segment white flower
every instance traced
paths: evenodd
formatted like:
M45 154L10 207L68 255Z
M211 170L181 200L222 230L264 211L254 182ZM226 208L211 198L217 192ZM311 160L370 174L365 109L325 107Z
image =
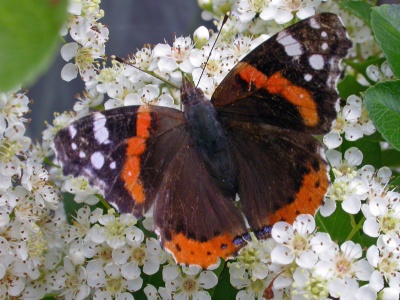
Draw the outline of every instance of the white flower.
M400 246L400 240L399 236L400 230L400 207L399 203L400 197L400 193L388 191L387 193L371 198L363 211L366 217L366 219L363 225L363 229L365 233L373 237L378 237L381 233L384 239L388 240L388 246L393 250Z
M272 249L275 244L274 240L270 239L266 241L258 241L252 234L252 240L240 253L237 257L235 262L229 264L229 271L231 278L242 279L246 278L245 274L249 274L250 277L253 281L257 279L261 280L266 278L269 272L268 265L270 262L270 257Z
M326 146L330 149L336 148L341 145L342 141L342 137L340 135L344 133L346 140L353 141L360 139L364 135L369 135L373 134L376 130L371 120L369 119L368 114L362 102L361 98L354 95L350 95L347 100L347 104L342 108L337 117L334 123L333 128L331 132L324 136L323 140Z
M89 273L88 284L95 290L94 292L93 299L125 299L127 300L134 299L131 293L136 291L141 288L143 283L143 279L139 277L135 279L127 279L121 274L121 270L119 266L112 264L104 267L104 269L100 270L95 273Z
M43 208L45 206L51 209L56 209L59 201L58 195L55 190L53 186L49 183L49 176L47 171L42 165L32 162L28 160L25 164L25 169L21 181L22 186L33 193L34 199L39 207Z
M22 274L26 269L22 261L15 260L14 256L10 254L4 254L0 256L0 290L2 293L2 295L14 296L18 296L23 290L25 286L26 282L25 278L27 274Z
M328 281L332 274L328 273L317 274L317 268L313 268L314 271L305 269L299 267L294 271L293 276L294 281L293 284L293 290L291 291L292 299L296 300L305 299L329 299Z
M378 246L372 245L367 251L367 258L369 263L376 269L369 280L371 289L372 288L377 292L383 289L385 283L388 283L390 288L394 289L398 293L400 293L400 258L398 253L395 253L386 249L382 239L378 239Z
M155 85L145 85L144 87L138 90L134 93L129 93L125 98L124 104L125 106L132 105L138 105L149 104L156 101L156 100L159 96L159 89L160 88Z
M77 111L77 118L80 118L89 114L89 109L95 107L99 105L103 102L104 98L104 94L103 93L99 93L96 89L91 89L84 92L83 91L83 95L78 95L77 97L77 101L74 105L73 108L76 113Z
M125 245L127 241L131 242L140 240L141 242L143 239L143 234L140 229L134 226L136 223L136 218L129 214L122 214L117 216L114 209L110 209L106 215L99 216L98 221L102 226L97 224L92 228L90 233L92 241L98 244L106 242L112 249L117 249Z
M311 16L315 14L315 8L321 4L322 0L304 0L300 1L284 0L272 0L269 6L260 13L260 18L264 20L270 20L274 19L278 24L285 24L293 19L293 13L296 12L296 16L300 19L304 19Z
M240 21L243 23L249 22L252 19L258 14L262 13L264 9L268 8L269 1L261 0L241 0L239 1L238 2L237 9L240 14L239 15Z
M194 48L193 43L190 37L180 37L175 39L172 47L167 44L160 44L156 45L153 51L155 57L159 57L158 65L158 69L162 72L172 72L178 68L182 71L186 73L191 73L194 68L189 59L191 51Z
M362 249L360 245L350 241L345 241L339 248L334 242L328 250L323 253L319 253L320 261L316 263L315 269L317 274L322 274L329 273L330 277L328 287L331 296L338 298L344 297L347 293L351 295L358 286L357 280L368 281L374 268L364 259L361 259L362 255Z
M156 273L159 269L161 263L165 262L164 256L162 254L162 250L160 244L156 239L152 238L147 238L145 244L140 240L138 240L128 246L117 249L113 252L115 262L122 266L121 272L125 278L134 279L140 275L140 271L139 267L143 267L143 272L148 275L152 275Z
M387 61L384 61L379 69L377 65L371 65L367 67L366 72L366 73L370 80L371 80L375 82L381 81L380 82L397 79L396 78L394 74Z
M201 26L195 30L193 34L193 38L196 48L200 48L208 41L210 37L210 33L208 29L204 26Z
M342 209L351 214L355 214L359 212L361 208L361 201L366 199L368 194L369 189L368 182L365 180L355 177L353 172L344 175L339 171L335 172L335 168L334 171L335 176L339 176L334 181L329 188L325 197L323 206L320 209L321 214L324 216L328 216L332 214L335 210L337 201L342 201Z
M62 189L67 192L74 194L74 201L78 203L85 203L89 205L94 205L98 203L100 199L95 195L100 193L97 188L93 188L89 183L87 179L83 177L72 177L65 180Z
M237 59L233 58L230 51L226 46L222 47L215 47L210 54L211 48L211 44L207 44L199 50L195 50L191 52L190 60L193 65L197 67L192 73L194 83L198 83L198 87L201 88L207 97L211 97L216 87L233 67L237 63ZM209 56L208 64L204 66L205 63ZM204 73L200 81L200 76L203 72L204 69Z
M65 257L63 267L57 271L52 284L53 288L57 290L63 288L63 292L59 295L64 297L64 299L71 300L75 299L82 300L89 296L91 290L87 283L87 277L88 277L86 269L82 266L74 266L71 261L69 257Z
M167 280L170 278L163 278L165 282L165 286L168 293L173 295L173 299L179 300L200 299L211 299L210 295L203 289L209 289L213 287L217 284L218 280L217 276L211 271L200 271L200 268L193 266L188 268L182 268L183 273L178 273L178 275L171 280Z
M357 168L356 167L360 165L363 159L363 154L359 149L355 147L351 147L345 151L344 158L342 160L342 155L339 151L331 149L326 151L326 157L330 164L334 168L342 174L339 176L350 174L356 176L356 172Z
M273 227L271 234L273 238L278 244L272 251L271 256L272 262L285 265L291 264L294 260L300 267L307 268L312 268L318 260L318 254L329 248L332 242L328 234L324 233L315 232L315 219L310 215L299 215L294 222L293 226L285 222L277 222Z
M247 300L260 299L264 299L264 295L265 291L269 286L272 280L270 278L251 280L249 278L245 278L241 280L240 279L241 283L240 289L241 288L245 287L245 289L239 291L236 296L236 300ZM239 286L233 283L231 283L237 288ZM274 298L277 299L275 297L278 295L274 294Z

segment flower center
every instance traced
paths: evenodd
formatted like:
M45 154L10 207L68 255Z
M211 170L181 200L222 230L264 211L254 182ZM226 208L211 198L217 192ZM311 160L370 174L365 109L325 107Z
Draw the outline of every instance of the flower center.
M327 281L319 277L317 278L310 278L310 280L306 283L305 290L308 291L308 299L312 299L315 300L328 298L329 294L327 287Z
M188 277L186 278L185 278L182 284L182 290L187 293L192 293L196 291L197 289L197 282L194 278Z
M118 277L116 278L112 278L108 280L107 285L107 289L110 293L114 294L123 291L123 286L122 282L123 282L122 278Z
M256 280L251 282L251 288L254 292L256 295L260 293L260 292L265 290L265 288L264 283L260 280Z
M146 256L146 252L145 251L142 247L137 247L139 248L134 249L133 254L133 259L137 261L140 266L142 266L144 264L144 260Z
M388 214L383 216L379 218L381 230L384 233L388 233L396 231L397 232L399 228L399 221L398 217L393 217L390 212Z
M295 251L297 250L301 252L307 249L308 247L308 243L306 238L297 234L295 234L293 242L293 248Z
M336 260L336 269L338 273L339 276L342 277L346 276L350 271L351 269L351 262L346 259L342 257Z

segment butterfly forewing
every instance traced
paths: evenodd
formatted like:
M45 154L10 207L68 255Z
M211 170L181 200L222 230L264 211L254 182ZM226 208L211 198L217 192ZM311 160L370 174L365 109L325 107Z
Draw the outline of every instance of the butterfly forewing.
M339 98L336 88L336 83L340 74L339 65L340 61L347 53L351 43L339 18L333 14L326 13L317 15L296 24L278 33L256 48L232 69L216 90L212 97L212 102L217 109L221 122L229 124L231 120L263 123L293 130L316 134L326 133L330 128L335 117Z

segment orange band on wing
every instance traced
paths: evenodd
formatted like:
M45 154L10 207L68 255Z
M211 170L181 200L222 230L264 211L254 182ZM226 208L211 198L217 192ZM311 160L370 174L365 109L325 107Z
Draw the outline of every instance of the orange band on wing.
M200 266L201 268L206 269L211 266L217 264L218 260L218 257L225 259L233 257L240 248L233 243L234 237L229 234L222 234L215 237L204 242L198 241L188 238L182 233L177 234L173 232L171 240L164 243L164 248L171 253L179 264L194 265Z
M137 156L129 156L126 160L121 173L120 178L124 181L125 185L125 189L129 192L133 199L138 203L143 203L145 199L144 200L144 195L143 188L141 184L138 179L140 172L140 158Z
M140 156L146 151L146 139L150 136L150 132L152 117L149 108L146 106L140 106L136 118L136 136L133 137L127 140L126 157L125 163L122 169L120 177L125 184L125 188L133 198L136 203L141 204L145 202L145 195L143 186L139 178L141 167L141 160Z
M271 215L270 215L265 223L269 225L272 225L279 221L285 221L291 224L299 214L309 214L314 215L319 206L321 205L329 185L326 165L321 163L318 171L313 170L310 166L310 172L304 176L301 188L297 193L294 201L291 203L276 211Z
M290 81L282 76L281 72L277 72L268 77L256 68L248 64L242 63L239 75L243 80L256 87L256 89L265 89L272 94L279 94L292 104L296 106L303 119L303 122L308 126L316 126L320 120L317 112L317 105L312 96L306 89L295 85Z
M151 122L152 118L148 107L147 105L145 106L140 106L139 110L138 110L136 126L136 132L137 136L145 138L148 138L150 135L149 128L151 128Z

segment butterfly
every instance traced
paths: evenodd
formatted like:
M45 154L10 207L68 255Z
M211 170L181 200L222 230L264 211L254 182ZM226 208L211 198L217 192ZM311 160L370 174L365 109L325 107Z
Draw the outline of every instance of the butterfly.
M228 259L234 257L247 243L249 228L260 239L270 237L272 225L279 221L293 222L297 215L305 213L313 214L322 203L329 184L327 163L324 158L322 145L312 136L328 133L336 116L339 98L336 86L340 73L339 63L348 53L351 43L339 18L335 14L323 13L301 21L281 31L254 49L231 70L216 89L209 102L200 89L195 87L188 78L183 78L181 93L182 111L165 107L145 105L124 107L93 113L74 122L59 131L54 140L56 156L65 175L82 176L101 191L106 200L121 213L130 213L139 218L153 206L154 226L163 247L172 254L178 263L206 268L217 264L219 258Z

